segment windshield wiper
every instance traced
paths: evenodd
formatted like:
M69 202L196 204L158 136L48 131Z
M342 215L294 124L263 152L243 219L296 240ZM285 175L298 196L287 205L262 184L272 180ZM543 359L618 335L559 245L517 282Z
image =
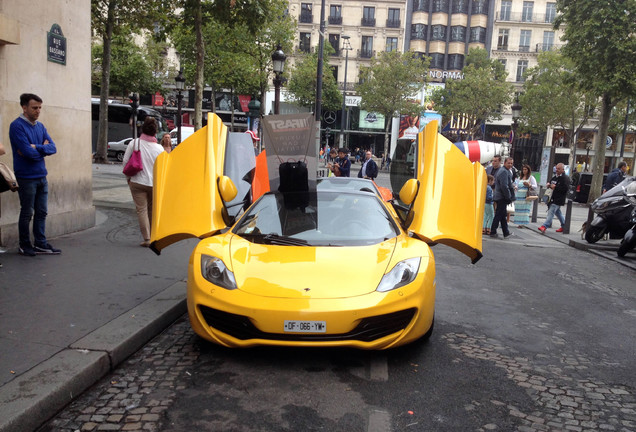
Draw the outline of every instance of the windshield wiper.
M286 236L282 236L274 233L267 234L257 233L241 233L240 236L257 243L280 245L304 246L308 246L308 242L305 240L290 237Z

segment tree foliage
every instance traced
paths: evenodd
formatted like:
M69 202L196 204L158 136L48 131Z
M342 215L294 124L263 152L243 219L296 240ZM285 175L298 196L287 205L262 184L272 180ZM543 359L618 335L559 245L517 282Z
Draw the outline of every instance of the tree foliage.
M463 79L451 79L447 80L445 87L437 89L432 96L436 111L440 113L445 121L449 121L452 116L464 115L467 119L470 128L469 134L472 138L480 133L482 123L493 120L501 119L501 107L511 103L513 89L512 84L506 81L506 74L503 64L496 60L489 59L486 51L479 48L471 48L466 59L466 65L463 70Z
M97 150L94 161L103 163L107 162L107 143L108 139L107 116L107 103L110 92L110 78L112 62L112 46L116 37L123 36L128 36L132 33L137 33L144 29L154 30L155 24L161 22L172 13L173 5L170 0L91 0L91 12L92 28L97 38L101 39L102 45L100 94L100 109Z
M580 88L573 72L573 66L571 60L557 51L545 51L538 56L538 64L527 71L523 93L518 97L523 109L521 113L521 121L526 129L542 134L548 127L555 127L564 130L571 150L570 161L570 167L574 164L575 137L587 123L598 101Z
M636 0L558 0L557 5L558 14L555 24L555 28L563 27L564 31L563 39L568 43L562 49L564 55L572 60L574 71L582 89L599 98L601 102L599 128L595 143L595 160L593 168L593 177L588 202L592 202L601 192L605 160L605 144L612 110L617 103L627 98L636 96L636 76L633 72L633 60L636 56L636 33L632 30L636 17Z
M389 52L382 52L372 59L369 67L360 67L360 84L356 85L356 90L361 99L361 109L382 114L386 118L385 133L384 154L388 154L389 140L389 130L391 126L391 119L395 116L401 114L412 114L419 113L420 106L414 102L415 97L421 88L427 83L430 60L427 56L423 58L410 51L403 53L393 51Z
M299 56L291 72L291 76L288 86L288 94L292 102L300 106L313 109L315 104L317 84L318 52L314 52ZM323 61L323 68L322 93L322 110L338 110L342 103L342 95L338 88L337 82L327 61ZM330 44L324 44L324 50L323 55L325 59L334 51Z

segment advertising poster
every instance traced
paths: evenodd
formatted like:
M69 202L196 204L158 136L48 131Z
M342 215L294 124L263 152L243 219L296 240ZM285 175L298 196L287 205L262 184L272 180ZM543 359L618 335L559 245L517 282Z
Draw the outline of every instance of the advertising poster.
M385 123L385 119L383 115L377 113L369 112L360 109L359 126L362 129L375 129L384 130Z
M420 130L420 116L401 115L399 128L398 139L416 139L417 135Z
M305 164L309 190L315 190L317 171L317 159L315 141L315 121L312 113L302 113L300 114L278 115L265 116L261 119L263 134L262 141L267 153L267 166L269 175L270 187L272 191L280 190L281 180L281 171L284 175L286 170L298 167L302 168L302 164ZM287 185L292 188L297 185Z
M548 180L552 177L551 172L549 165L551 149L550 147L544 147L543 150L541 160L539 185L543 185L547 184Z

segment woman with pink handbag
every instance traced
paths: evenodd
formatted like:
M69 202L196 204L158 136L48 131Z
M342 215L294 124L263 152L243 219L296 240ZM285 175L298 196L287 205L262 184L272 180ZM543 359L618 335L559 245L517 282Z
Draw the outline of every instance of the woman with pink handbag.
M141 233L144 241L139 245L147 248L150 244L150 234L152 215L153 181L153 170L155 161L158 155L165 150L156 140L157 126L155 118L147 116L144 121L140 138L131 141L126 150L123 160L124 170L136 209Z

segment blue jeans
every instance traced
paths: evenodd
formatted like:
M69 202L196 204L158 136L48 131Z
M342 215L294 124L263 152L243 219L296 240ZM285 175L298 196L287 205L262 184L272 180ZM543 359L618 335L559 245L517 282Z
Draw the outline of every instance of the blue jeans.
M33 218L33 229L34 241L36 246L43 246L47 244L45 233L45 225L47 213L48 189L48 183L46 177L36 179L18 178L19 189L18 190L21 208L18 223L20 248L31 247L29 227L32 216Z
M560 222L562 228L565 224L565 219L560 209L560 206L556 204L550 204L546 218L545 222L542 225L546 228L550 228L552 224L552 218L556 215Z

